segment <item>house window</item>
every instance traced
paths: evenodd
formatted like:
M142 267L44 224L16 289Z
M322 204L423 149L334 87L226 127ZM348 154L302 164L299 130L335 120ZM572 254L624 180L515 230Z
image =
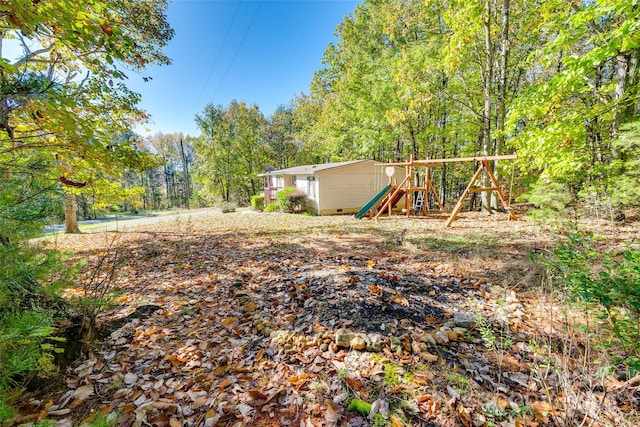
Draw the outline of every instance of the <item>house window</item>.
M294 175L292 178L292 187L296 187L297 181L297 176Z
M313 198L315 199L316 195L316 186L315 182L316 180L314 176L308 176L307 179L307 193L308 197Z

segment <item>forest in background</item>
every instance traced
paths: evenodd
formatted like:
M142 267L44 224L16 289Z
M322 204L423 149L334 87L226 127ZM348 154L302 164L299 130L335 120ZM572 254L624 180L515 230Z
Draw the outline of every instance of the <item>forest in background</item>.
M227 105L208 105L194 117L201 135L159 134L144 139L136 137L135 150L153 154L158 164L123 169L119 183L125 197L115 197L97 184L77 190L81 218L92 218L108 205L113 210L149 210L230 203L248 203L251 196L261 192L262 180L257 176L270 167L278 169L298 165L362 159L397 161L413 158L444 158L517 153L518 163L493 164L497 177L513 183L513 198L556 211L578 201L595 200L615 210L637 203L640 147L638 60L639 44L638 3L625 1L573 2L560 1L522 2L508 1L475 2L385 1L362 2L336 29L337 43L328 45L321 69L316 72L308 94L302 93L266 117L257 106L235 101ZM446 165L433 171L439 195L446 202L456 201L470 174L470 166ZM483 194L483 205L497 207L496 195Z
M259 174L269 167L282 168L294 165L371 158L379 161L518 153L516 165L493 164L497 175L514 183L512 196L533 203L542 222L565 217L565 209L585 202L607 207L613 219L624 220L624 209L637 207L640 194L640 99L639 95L640 7L638 0L560 1L369 1L361 3L336 29L337 44L330 44L306 94L300 94L269 116L243 102L208 106L194 116L201 135L161 134L145 139L131 131L149 118L139 107L139 95L126 88L127 73L171 62L162 49L174 34L166 20L167 1L96 0L66 1L18 0L0 4L1 43L18 43L24 55L13 63L3 57L0 66L0 368L0 417L11 412L6 395L36 374L52 371L59 338L56 334L60 318L72 318L83 343L93 337L96 315L104 305L106 288L96 287L71 305L59 299L59 291L77 281L81 265L69 266L67 254L43 249L30 239L42 235L43 224L66 217L68 232L79 232L71 217L90 218L114 212L205 206L223 203L246 203L263 188ZM637 252L630 249L622 259L609 259L611 269L625 273L600 282L579 276L564 278L585 285L577 293L606 305L625 308L616 312L632 328L639 308L633 283L638 264ZM471 171L449 166L434 170L437 189L445 203L454 200ZM555 260L559 272L601 259L581 237ZM485 193L484 207L497 203ZM625 341L636 356L639 349L631 342ZM589 250L576 258L574 249Z

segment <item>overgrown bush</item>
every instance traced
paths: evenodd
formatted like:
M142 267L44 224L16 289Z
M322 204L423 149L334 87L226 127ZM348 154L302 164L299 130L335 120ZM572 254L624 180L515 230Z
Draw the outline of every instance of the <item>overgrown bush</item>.
M588 315L594 315L603 329L609 332L602 344L614 359L625 364L638 372L640 371L640 286L640 249L629 245L621 253L610 253L598 248L596 237L590 233L572 231L565 234L566 241L555 248L545 260L554 283L562 286L578 299L584 303Z
M300 190L296 190L286 195L286 199L289 206L294 212L298 212L302 211L305 205L306 199L306 194Z
M264 194L259 194L251 197L251 204L252 210L256 210L259 211L264 210Z
M298 191L295 187L288 187L281 190L277 193L278 204L280 208L283 212L291 212L293 208L290 203L287 197L288 195Z
M68 283L69 275L60 253L44 249L38 245L19 240L15 243L5 238L5 242L0 242L0 423L9 418L13 412L8 402L12 399L11 390L17 390L34 378L45 378L55 373L54 354L57 350L61 339L54 336L56 329L56 321L66 316L65 308L57 303L57 290Z
M269 213L278 212L279 210L279 206L277 203L273 202L272 202L266 205L264 209L264 212Z

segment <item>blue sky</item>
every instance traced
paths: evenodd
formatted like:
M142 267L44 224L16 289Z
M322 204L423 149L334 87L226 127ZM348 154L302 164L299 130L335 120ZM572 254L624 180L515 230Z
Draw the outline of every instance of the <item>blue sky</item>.
M168 20L176 34L165 50L172 60L172 65L147 69L142 75L152 77L151 82L145 83L138 76L131 76L128 85L143 96L142 108L152 115L152 123L138 130L142 134L181 132L193 135L200 134L193 118L208 103L227 105L232 99L258 105L264 116L269 116L279 105L288 103L297 94L308 91L313 73L321 67L322 56L329 43L335 40L333 35L336 27L357 5L358 1L332 0L274 0L252 1L196 0L173 0L169 7Z

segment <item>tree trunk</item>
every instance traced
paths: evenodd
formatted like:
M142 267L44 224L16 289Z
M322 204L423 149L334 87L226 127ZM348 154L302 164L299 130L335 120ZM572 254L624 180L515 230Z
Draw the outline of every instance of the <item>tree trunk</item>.
M80 233L77 219L76 206L76 201L75 194L71 193L65 193L64 196L65 227L65 234L76 234Z
M499 61L498 80L498 93L497 122L496 124L498 135L497 135L494 155L500 155L505 143L506 102L508 71L508 58L510 49L509 28L510 0L503 0L501 30L501 49ZM491 209L497 209L498 205L498 198L496 192L491 192ZM493 165L493 172L497 180L499 180L498 162L496 160Z
M182 138L180 138L180 146L184 172L184 181L185 203L186 209L190 209L190 192L189 177L189 173L188 164L185 152Z
M165 208L168 209L172 207L170 193L170 183L169 179L168 168L166 164L165 164L163 170L165 185L166 190L165 203Z
M488 156L491 151L491 95L492 97L491 87L493 71L491 31L491 4L489 0L485 0L484 36L485 40L484 65L482 75L483 87L484 105L482 117L482 147L483 155ZM489 209L489 194L483 191L481 201L483 207ZM482 177L481 184L484 187L488 187L489 181L489 175L485 172Z
M616 79L616 86L614 94L614 101L615 99L613 119L611 126L610 135L612 142L618 138L620 124L624 112L623 103L627 86L627 81L629 70L630 54L618 54L616 57L617 70ZM618 147L614 142L611 147L611 154L614 159L621 159L621 153Z

